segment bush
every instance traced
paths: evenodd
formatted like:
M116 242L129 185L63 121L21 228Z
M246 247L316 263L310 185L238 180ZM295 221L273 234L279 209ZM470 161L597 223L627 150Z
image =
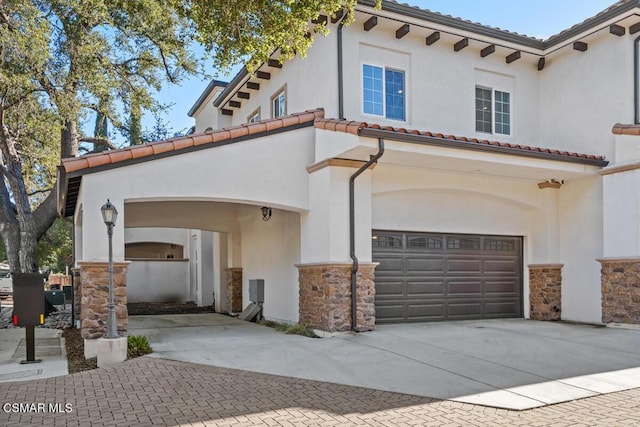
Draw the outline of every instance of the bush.
M148 354L153 351L150 345L147 337L143 335L137 335L133 336L128 336L127 340L128 342L127 356L129 359L134 358Z

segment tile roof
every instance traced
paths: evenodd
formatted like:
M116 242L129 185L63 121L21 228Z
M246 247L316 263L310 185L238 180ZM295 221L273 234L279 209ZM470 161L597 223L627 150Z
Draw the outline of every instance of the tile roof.
M592 22L605 15L610 12L612 12L624 5L634 3L638 6L640 6L638 0L621 0L616 2L607 8L593 16L571 27L549 37L546 41L552 44L555 39L559 38L568 33L584 26L588 26Z
M618 123L614 125L612 130L613 134L620 135L640 135L640 125L636 124L622 124Z
M453 19L459 21L468 23L477 26L500 31L506 33L539 41L543 41L542 39L511 31L497 27L491 26L470 20L455 16L446 14L414 5L409 4L395 0L388 0L389 2L413 8L418 10Z
M577 153L566 151L509 143L457 136L431 132L414 130L389 126L383 126L376 124L371 124L364 122L320 118L315 120L315 127L319 129L349 133L356 135L361 135L365 129L386 131L397 136L410 135L421 136L439 140L451 145L451 148L462 148L461 144L469 148L469 144L475 144L478 146L490 146L499 149L505 149L505 154L521 152L522 154L529 153L542 153L557 157L558 160L569 159L581 159L586 161L605 162L604 156Z
M203 133L198 133L143 145L91 154L79 157L63 159L62 166L66 173L81 172L97 167L110 165L143 158L151 158L167 153L190 149L200 146L230 141L237 138L255 135L257 137L264 133L307 123L311 125L313 121L324 116L324 111L320 109L315 109L278 118L265 120L256 123L244 124Z

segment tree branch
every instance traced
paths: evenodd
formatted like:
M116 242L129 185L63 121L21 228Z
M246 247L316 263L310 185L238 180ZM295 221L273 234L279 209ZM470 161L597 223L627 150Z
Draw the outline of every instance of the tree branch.
M117 147L111 142L108 139L92 137L84 136L79 137L79 142L84 142L89 143L94 145L104 145L108 147L110 149L117 149Z

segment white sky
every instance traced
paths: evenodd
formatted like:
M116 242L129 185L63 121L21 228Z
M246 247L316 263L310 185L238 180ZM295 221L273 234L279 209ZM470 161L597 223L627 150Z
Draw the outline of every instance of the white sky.
M546 39L550 36L581 22L614 4L616 0L413 0L400 2L448 15L534 37ZM184 82L179 86L167 87L158 96L161 102L174 105L165 117L170 127L175 131L187 129L194 124L193 119L186 114L210 81L197 76ZM218 79L230 81L240 67L236 67L229 76L219 75ZM151 127L154 121L148 117L144 119L143 127Z

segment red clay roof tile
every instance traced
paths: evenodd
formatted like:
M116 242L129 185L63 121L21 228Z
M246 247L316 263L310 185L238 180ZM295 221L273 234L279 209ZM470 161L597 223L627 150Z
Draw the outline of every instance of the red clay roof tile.
M613 134L620 135L640 135L640 125L636 124L622 124L618 123L614 125L612 130Z
M80 171L103 165L114 164L127 160L145 158L164 153L175 152L185 149L206 144L211 144L248 135L253 135L298 124L313 122L324 117L324 111L320 109L315 109L275 119L271 119L255 123L247 124L181 137L177 137L163 141L137 146L91 154L76 158L63 159L62 165L67 173Z
M409 134L441 139L452 141L452 145L456 142L471 144L480 144L506 148L514 150L546 153L559 156L572 157L595 160L604 160L604 156L599 156L588 154L571 153L566 151L522 145L511 143L502 143L498 141L482 140L475 138L462 137L453 135L445 135L441 133L434 133L427 131L408 130L404 128L396 128L386 125L381 125L373 123L357 122L342 120L320 118L315 120L315 127L319 129L352 133L357 135L361 129L370 129L381 130L403 134ZM633 132L640 132L640 125L618 125L614 126L614 133ZM341 124L347 124L346 131ZM630 131L629 128L635 128Z

